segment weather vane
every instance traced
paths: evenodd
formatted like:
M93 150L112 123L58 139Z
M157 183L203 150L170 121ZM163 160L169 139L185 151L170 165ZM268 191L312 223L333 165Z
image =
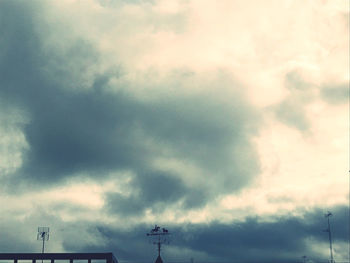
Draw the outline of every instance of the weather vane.
M156 262L157 263L161 263L163 262L160 255L161 249L161 245L164 244L169 244L168 235L170 235L169 231L168 230L164 228L160 228L159 226L155 225L155 227L148 233L146 235L152 238L153 238L152 243L156 245L157 245L158 252L158 256Z

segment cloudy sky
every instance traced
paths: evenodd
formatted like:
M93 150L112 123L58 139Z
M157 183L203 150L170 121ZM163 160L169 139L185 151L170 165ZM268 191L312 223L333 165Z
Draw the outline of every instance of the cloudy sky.
M48 1L0 0L0 252L41 252L41 244L36 239L37 226L50 226L51 233L46 252L113 252L120 261L153 262L157 250L147 239L146 234L156 223L172 232L170 245L164 247L163 257L166 261L247 262L300 262L305 254L310 261L328 261L329 249L325 212L332 211L331 223L335 258L338 262L349 260L348 236L349 230L349 1L343 0L111 0L66 0Z

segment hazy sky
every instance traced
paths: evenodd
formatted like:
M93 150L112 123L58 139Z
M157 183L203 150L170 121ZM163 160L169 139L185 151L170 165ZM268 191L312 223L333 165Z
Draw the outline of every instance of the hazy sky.
M349 209L349 0L64 0L48 1L0 0L0 252L41 252L41 245L36 239L37 226L50 226L51 237L46 252L113 252L120 261L154 262L157 249L147 241L146 233L156 224L168 228L172 235L170 245L164 247L163 258L167 261L193 261L300 262L305 254L310 261L327 261L329 257L328 234L321 231L327 228L325 212L332 211L331 223L334 245L334 255L337 262L348 260Z

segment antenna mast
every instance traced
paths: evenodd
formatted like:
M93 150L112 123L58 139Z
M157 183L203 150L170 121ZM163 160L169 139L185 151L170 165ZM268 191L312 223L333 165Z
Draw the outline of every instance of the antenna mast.
M330 255L330 263L334 263L333 253L332 244L331 230L330 225L330 216L332 216L332 213L328 211L328 213L324 215L327 219L328 224L328 228L324 231L327 232L328 232L329 238Z
M38 227L38 229L37 240L40 241L42 240L42 253L44 253L45 245L45 241L48 241L49 239L49 227Z

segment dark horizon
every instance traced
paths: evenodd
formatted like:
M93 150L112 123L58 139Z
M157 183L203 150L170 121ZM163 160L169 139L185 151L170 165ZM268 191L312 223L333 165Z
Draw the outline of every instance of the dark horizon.
M107 263L126 263L130 262L135 263L155 263L152 261L138 261L122 260L118 260L113 253L109 252L102 253L0 253L0 262L11 262L18 263L25 262L30 260L34 263L37 261L40 261L53 263L59 261L60 263L67 262L73 263L78 261L81 262L83 261L89 263L100 263L104 260ZM196 261L195 262L193 258L188 261L163 261L169 263L183 263L188 262L192 263L196 262L201 263L230 263L245 262L240 260L222 261ZM301 261L253 261L259 263L273 263L271 262L280 263L296 263ZM311 261L317 263L325 263L330 261ZM337 263L346 263L350 261L340 262L342 261L337 261ZM310 262L309 260L305 262Z

